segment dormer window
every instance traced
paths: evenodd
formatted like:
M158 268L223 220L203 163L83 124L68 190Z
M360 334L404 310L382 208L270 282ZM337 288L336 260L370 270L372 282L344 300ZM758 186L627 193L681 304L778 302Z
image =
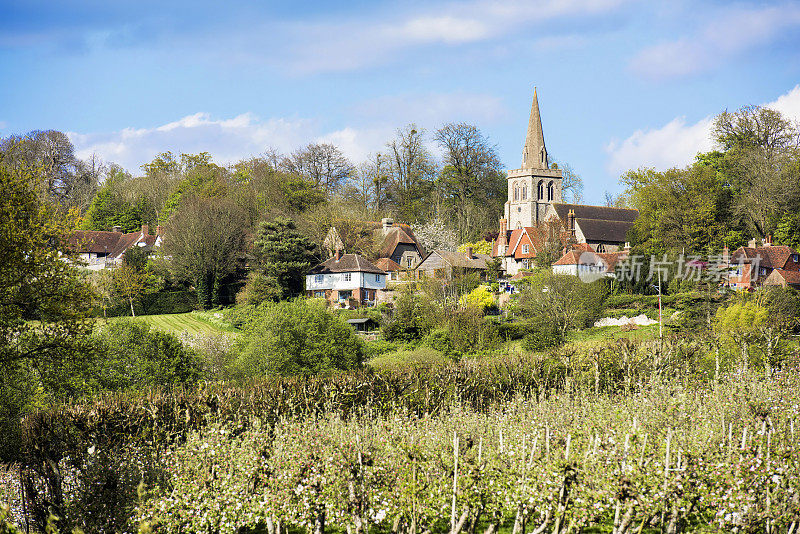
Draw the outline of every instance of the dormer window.
M795 263L800 263L800 254L793 254L792 257L792 261Z

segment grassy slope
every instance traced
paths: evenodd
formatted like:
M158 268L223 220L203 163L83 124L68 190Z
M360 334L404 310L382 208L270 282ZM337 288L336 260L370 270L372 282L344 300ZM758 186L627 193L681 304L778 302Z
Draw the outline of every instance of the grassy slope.
M203 334L226 333L231 333L233 330L224 323L220 318L215 316L214 312L191 312L188 313L138 316L134 319L144 321L152 327L162 331L178 335L185 331L192 335ZM134 318L128 317L120 317L111 319L113 321L122 321L131 320Z

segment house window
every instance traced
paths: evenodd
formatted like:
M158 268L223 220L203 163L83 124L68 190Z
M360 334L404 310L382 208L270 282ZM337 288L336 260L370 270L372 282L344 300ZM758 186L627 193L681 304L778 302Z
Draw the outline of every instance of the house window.
M318 298L325 297L325 292L322 290L316 290L317 291L314 291L313 295Z
M324 280L324 275L320 274L316 274L318 275L315 275L315 283L322 283Z
M525 259L522 261L522 265L524 269L529 269L530 265L530 263L529 259Z
M341 303L350 299L352 295L352 291L348 290L349 291L339 291L338 294L338 299Z
M376 274L375 277L375 281L378 283L382 282L381 281L381 276L380 274Z
M522 253L525 254L529 253L529 246L528 244L524 244L523 246L522 244Z
M793 254L792 257L792 261L795 263L800 263L800 255L796 254Z
M410 267L412 266L413 261L413 257L411 256L407 256L406 260L407 262L407 266Z
M344 281L346 282L350 282L352 277L351 274L352 273L344 273L343 278Z

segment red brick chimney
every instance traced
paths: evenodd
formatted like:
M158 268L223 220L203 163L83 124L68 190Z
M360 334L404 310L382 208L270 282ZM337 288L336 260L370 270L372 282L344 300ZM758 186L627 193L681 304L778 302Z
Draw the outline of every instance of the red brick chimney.
M765 248L766 247L772 246L772 242L773 238L772 235L768 235L764 244Z
M466 255L468 259L472 259L473 257L473 249L471 246L467 246L469 247L466 247Z
M500 231L498 237L498 245L503 247L507 246L507 219L500 219Z
M573 209L570 209L569 213L568 214L568 227L570 234L570 235L573 239L576 237L575 218L575 214Z
M149 225L145 224L143 224L141 230L143 235L145 236L149 235Z
M164 229L162 225L157 225L156 228L156 235L158 236L162 236L163 238L164 233Z
M341 257L341 250L337 247L335 250L335 261L338 262L340 261Z

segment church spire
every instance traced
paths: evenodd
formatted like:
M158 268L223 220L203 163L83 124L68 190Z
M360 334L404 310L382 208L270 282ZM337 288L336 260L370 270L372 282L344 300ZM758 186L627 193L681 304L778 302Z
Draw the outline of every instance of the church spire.
M522 169L532 168L545 169L549 168L547 153L545 145L540 115L536 88L534 88L533 99L523 154Z

